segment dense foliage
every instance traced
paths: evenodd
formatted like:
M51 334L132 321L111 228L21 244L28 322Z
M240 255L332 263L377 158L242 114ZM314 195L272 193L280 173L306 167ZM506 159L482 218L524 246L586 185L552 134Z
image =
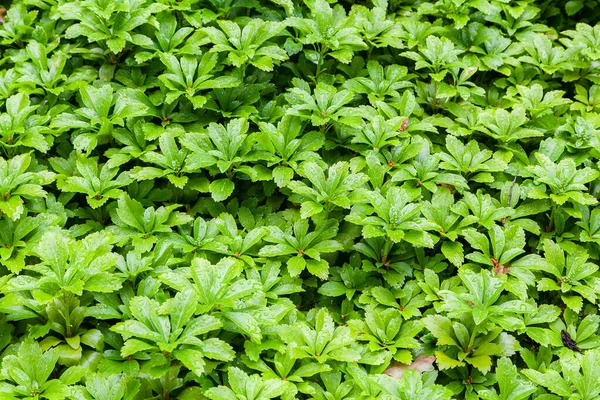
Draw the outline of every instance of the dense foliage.
M373 0L366 2L311 0L21 0L0 11L0 399L182 399L243 400L290 399L600 399L600 318L598 314L600 241L600 4L584 0Z

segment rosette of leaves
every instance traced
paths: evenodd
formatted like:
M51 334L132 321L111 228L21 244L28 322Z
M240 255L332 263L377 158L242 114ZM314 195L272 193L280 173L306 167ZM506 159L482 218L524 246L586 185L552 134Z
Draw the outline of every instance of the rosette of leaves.
M285 382L275 379L265 379L256 374L249 375L242 370L236 367L230 367L228 370L228 386L219 386L208 389L204 394L211 400L219 400L245 398L250 399L271 399L282 395L286 388Z
M369 157L371 151L378 152L390 149L392 152L399 147L400 139L408 136L404 133L407 129L409 119L406 117L395 117L386 120L383 116L378 115L369 120L362 129L358 130L351 141L356 145L349 146L358 152ZM397 163L390 158L388 161L388 167L390 161Z
M105 375L100 373L96 373L86 377L85 386L75 386L71 388L74 393L86 399L86 394L95 400L119 400L132 398L139 392L141 383L137 380L130 380L123 374L119 374Z
M597 113L591 113L583 112L583 116L577 116L567 115L563 124L557 127L557 136L564 145L571 151L575 149L593 151L597 151L600 147L597 137L595 133L600 121ZM594 104L595 99L589 99L590 104Z
M600 347L600 335L597 334L598 327L600 327L600 316L593 314L589 314L580 319L579 315L575 312L568 308L564 310L562 318L558 318L558 313L554 313L555 317L547 311L549 307L540 307L538 319L535 315L525 319L525 323L532 324L543 322L548 323L541 326L527 326L524 330L527 335L536 342L543 346L549 347L560 354L573 351L577 349L584 351L590 349Z
M544 92L543 87L539 84L533 84L530 88L522 85L517 85L514 91L520 96L517 98L511 98L519 105L516 107L523 107L526 112L530 115L533 120L552 114L553 109L559 108L561 106L570 104L571 100L562 97L566 92L557 90Z
M492 357L512 356L519 349L519 345L515 338L503 331L501 327L497 326L481 332L471 319L467 318L455 320L442 316L429 316L424 319L425 326L436 339L437 345L444 349L435 351L436 362L439 369L448 369L470 365L476 368L484 374L488 373L492 366Z
M254 83L235 87L214 89L212 94L203 108L212 111L221 115L225 118L245 118L253 120L264 119L273 120L277 118L276 114L281 110L271 101L269 107L262 107L261 99L269 98L270 94L274 92L274 85L270 82L268 75L264 75L255 80L254 75L251 79ZM260 117L259 110L264 113ZM270 116L269 113L276 113Z
M443 296L443 308L451 316L459 316L463 314L472 314L473 320L476 325L480 325L490 322L497 324L508 330L523 327L523 321L520 315L534 312L534 306L521 300L511 300L501 297L506 285L506 277L502 275L494 275L488 270L482 270L478 273L468 269L461 269L458 274L467 292L446 290L439 293Z
M424 294L416 281L409 281L400 288L396 287L387 288L380 286L372 286L369 290L365 290L359 298L359 302L367 305L367 308L372 307L388 307L395 308L402 317L407 320L417 316L423 315L420 309L430 304L425 293Z
M380 48L388 46L399 49L403 47L402 37L403 33L402 25L397 21L392 21L386 18L387 10L389 5L387 0L375 0L373 3L373 8L369 9L366 7L357 6L353 8L352 13L356 15L358 20L357 24L361 27L360 32L365 42L370 46L374 46Z
M460 174L469 181L490 183L494 181L492 173L505 171L507 168L507 163L512 156L510 153L493 152L487 149L481 150L479 145L476 141L472 140L466 145L453 136L449 135L446 138L446 146L447 152L441 152L439 156L442 161L440 164L441 169L454 172Z
M580 49L576 48L565 48L559 44L555 44L547 37L540 33L535 33L527 36L528 40L519 41L526 53L518 59L523 63L532 65L547 74L552 74L558 71L571 71L576 67L577 61L577 57L573 57L575 53Z
M25 339L20 344L17 351L4 357L1 371L0 396L16 399L25 399L40 398L60 400L69 398L71 393L69 386L79 382L86 372L86 368L78 367L72 367L66 370L58 377L51 377L58 358L57 350L53 349L44 352L36 341L29 339Z
M418 320L414 320L404 321L401 314L396 310L391 307L380 312L375 309L366 312L364 320L356 319L350 320L348 323L352 330L357 336L358 341L365 341L370 350L376 352L382 351L388 353L387 359L392 358L397 361L407 364L411 363L413 358L410 349L415 349L421 346L415 338L423 328L422 322Z
M376 278L372 272L368 272L361 268L361 261L357 254L351 257L350 263L344 263L342 267L334 267L330 268L330 272L331 276L329 280L319 287L318 293L331 297L345 296L348 300L352 300L356 295L371 286L380 284L380 281Z
M526 300L528 287L534 286L536 282L536 275L532 272L544 267L545 262L538 254L528 254L522 257L518 257L525 253L526 239L524 230L516 225L512 225L504 229L497 225L493 225L486 236L472 228L465 230L464 237L475 251L466 255L466 258L476 263L489 266L496 276L506 275L505 289L517 296L522 300Z
M481 191L477 191L475 194L466 192L461 200L457 202L456 212L468 219L473 219L479 227L483 227L489 230L498 222L505 224L508 219L514 214L519 218L522 214L517 212L510 207L503 207L502 203L488 194L485 194ZM511 181L508 188L509 194L512 187L512 195L518 200L520 194L519 187L515 187ZM528 225L526 221L520 221L517 225L524 224L523 229L535 230L532 226L535 222L531 221ZM501 196L501 200L509 196L504 196L507 184L505 182ZM508 197L505 202L508 202Z
M339 228L338 220L333 219L317 221L313 230L309 231L309 221L305 219L297 219L293 224L291 229L285 231L276 226L269 227L269 233L264 237L265 241L276 244L263 246L258 253L262 257L287 257L287 270L292 277L298 276L306 268L311 274L325 280L329 275L329 262L321 257L322 254L333 253L343 249L342 244L335 239Z
M440 38L433 35L427 37L424 44L419 47L419 52L410 51L402 53L402 55L416 62L415 69L417 70L425 68L429 71L429 76L434 80L438 82L442 81L451 67L458 66L458 57L463 51L455 48L454 44L448 38Z
M0 114L0 145L9 156L25 155L18 151L20 146L37 150L43 153L47 153L54 141L54 136L57 132L55 129L49 126L52 118L56 118L56 114L65 107L57 107L44 113L37 113L40 104L32 104L30 95L20 92L7 98L4 104L7 111Z
M526 109L520 106L514 107L511 113L501 108L492 111L484 112L481 117L481 121L486 121L485 124L478 125L478 130L504 143L511 143L521 139L537 137L543 136L543 132L535 129L523 127L529 121L526 115Z
M527 168L534 174L534 181L537 185L528 194L530 198L537 199L549 199L556 205L562 205L568 202L575 204L589 205L596 204L598 201L594 196L586 192L589 189L584 185L596 179L600 175L598 171L592 168L588 167L577 169L577 163L571 158L564 158L557 163L546 155L540 152L534 153L537 161L537 165L532 165Z
M221 241L227 248L226 254L230 256L236 257L244 261L247 265L254 266L255 264L254 259L257 255L259 250L257 245L261 242L264 236L268 234L267 227L260 226L250 229L246 232L238 229L235 219L232 215L223 212L215 222L217 227L222 234Z
M196 43L197 35L190 35L195 29L189 26L178 28L177 18L174 14L164 11L156 14L156 23L152 24L143 25L141 29L143 33L136 33L131 38L132 42L143 48L135 53L135 60L140 64L158 56L162 52L176 54L196 54L200 51L193 45Z
M299 173L310 182L310 186L302 181L291 180L286 186L294 193L289 197L289 201L301 204L300 212L301 218L307 218L323 212L326 217L337 207L349 209L352 204L362 200L364 193L360 188L367 179L366 175L353 171L351 166L343 162L334 163L325 173L316 162L304 162L299 169Z
M277 328L277 332L281 338L288 346L288 350L296 359L302 359L306 358L319 363L325 363L330 360L335 361L354 362L360 360L360 353L356 348L356 343L350 328L346 326L335 326L333 319L326 309L322 308L313 314L311 323L301 322L291 325L281 325Z
M284 49L270 40L279 35L285 27L284 23L275 21L267 21L260 19L252 19L242 28L233 21L217 21L219 28L213 27L203 28L203 32L207 35L212 45L211 52L226 52L229 62L236 67L243 68L248 64L265 71L272 71L275 64L287 59L288 55Z
M134 158L138 158L146 152L155 150L158 146L150 141L155 139L152 128L153 124L149 123L145 123L141 118L132 118L126 121L125 127L119 127L112 130L112 135L116 142L124 146L123 147L115 148L105 154L110 158L109 164L119 166ZM167 129L172 128L176 128L177 124L170 124Z
M288 19L288 25L296 29L298 34L293 36L300 45L294 44L293 48L299 47L307 58L318 66L314 75L317 79L322 72L326 56L330 56L343 63L350 63L355 52L368 48L360 36L360 31L355 24L355 15L347 16L343 7L339 4L332 7L326 0L311 0L306 2L311 18L292 17ZM317 49L312 51L311 47Z
M425 295L425 299L433 304L434 309L441 314L443 302L442 304L443 297L440 293L441 291L450 290L455 291L460 290L460 278L456 276L447 279L441 280L435 270L429 268L424 270L422 274L415 272L415 276L417 277L417 283Z
M179 249L182 253L191 257L197 256L207 258L214 254L228 254L228 246L222 240L222 235L214 219L205 220L201 217L196 217L191 223L177 226L177 232L168 235L168 243L172 244L175 249Z
M382 236L369 239L363 239L352 247L367 258L362 260L361 269L367 272L375 272L383 277L387 283L393 286L401 284L407 276L411 276L412 272L412 267L406 263L405 257L403 257L406 247L401 244L395 243Z
M21 54L28 61L20 63L18 70L22 75L18 80L33 82L36 86L40 86L43 90L54 95L59 95L68 88L71 89L80 82L74 78L67 81L67 75L63 73L67 62L67 56L63 50L56 50L57 42L46 44L41 43L36 40L32 40Z
M166 68L166 73L159 76L160 81L164 84L167 89L165 100L166 104L171 104L182 97L182 96L191 102L194 109L197 109L203 106L207 100L206 92L212 89L227 88L239 86L240 82L237 77L225 75L218 75L214 70L218 62L218 54L209 52L204 54L200 57L195 55L183 55L179 60L175 55L168 53L159 53L159 58Z
M271 363L266 362L263 355L259 357L259 353L252 351L248 351L249 345L247 348L247 354L240 357L242 362L251 369L260 371L264 379L273 379L283 383L285 386L285 392L281 395L284 400L293 399L297 394L301 383L307 381L323 372L328 372L332 369L329 365L316 362L305 359L299 360L290 353L283 342L272 339L270 347L276 348Z
M25 205L25 200L32 200L45 196L47 192L41 186L47 185L54 181L55 174L46 170L37 170L36 166L31 166L32 158L29 153L24 153L16 156L8 160L3 157L0 158L0 211L9 218L14 221L18 219L26 210ZM27 171L31 167L32 171Z
M160 304L155 300L143 296L135 297L129 301L129 306L133 319L115 324L110 329L124 336L125 342L120 351L122 357L126 357L141 352L150 353L155 352L164 354L164 362L160 366L166 373L170 366L170 359L180 360L184 366L200 377L205 372L206 358L222 361L230 361L235 355L230 345L217 338L199 337L213 330L219 329L222 325L218 318L208 315L203 315L193 318L196 313L198 298L198 294L193 290L189 289L178 293L172 298Z
M378 101L384 101L388 98L400 98L402 93L398 90L413 86L406 78L408 71L405 66L391 65L384 68L376 61L370 59L367 64L368 77L358 77L348 80L344 86L355 93L368 95L367 96L371 105L375 106Z
M138 180L152 180L165 177L176 187L180 189L184 188L189 180L189 177L183 174L187 171L186 164L186 159L189 152L184 148L179 148L176 140L177 134L173 131L165 131L158 139L159 142L158 151L146 151L138 157L143 161L155 166L136 166L129 172L132 178Z
M83 305L78 298L68 294L63 296L59 294L49 303L45 307L45 313L41 313L41 317L46 317L49 322L45 325L37 325L33 331L37 335L50 331L58 336L48 335L39 343L43 349L54 347L58 352L58 363L67 366L77 366L82 359L99 357L99 353L104 349L104 338L100 331L94 328L88 329L85 320L90 310L86 305L87 299Z
M419 191L407 190L402 187L391 187L384 193L378 190L366 192L364 195L368 203L360 203L353 205L350 213L345 219L350 222L363 227L362 232L364 238L371 238L384 236L397 243L405 241L414 245L426 247L433 247L434 243L431 234L426 231L436 227L422 218L420 210L421 204L415 201L420 195Z
M152 15L162 10L165 6L159 3L148 4L143 1L107 3L97 0L86 0L81 2L61 4L58 10L62 19L79 21L70 26L66 33L67 38L86 37L89 42L99 42L106 46L112 53L117 54L121 52L127 44L133 41L131 32L137 27L148 22Z
M68 293L81 296L84 291L93 292L112 292L121 288L121 282L119 278L112 274L119 255L112 252L113 239L107 232L100 232L88 235L82 240L75 240L62 230L46 231L34 248L34 253L39 257L40 262L36 264L26 265L25 269L35 274L29 275L24 274L13 277L8 284L11 291L17 291L30 290L36 294L38 301L44 303L52 300L55 295L62 293Z
M79 98L80 108L71 109L56 116L50 126L62 131L74 130L75 135L73 142L75 149L81 152L89 153L99 145L108 142L114 125L123 126L126 119L146 115L148 108L133 101L129 98L130 92L123 90L115 92L111 85L107 84L98 87L83 84L79 90Z
M93 208L97 208L103 205L110 199L118 199L124 194L120 188L128 185L131 181L129 173L125 172L119 173L119 168L104 164L100 168L96 158L87 158L79 156L76 161L76 170L79 176L66 176L62 174L57 177L57 187L65 193L81 193L86 194L86 199L89 205ZM55 160L56 166L60 166L65 159ZM58 172L68 172L57 169Z
M163 206L156 208L152 207L144 208L141 203L134 199L130 198L127 194L122 194L117 203L117 207L111 210L110 215L114 224L109 227L109 231L113 234L119 246L124 246L131 243L134 248L140 252L145 252L150 251L155 243L161 238L166 238L168 233L172 233L172 227L185 224L191 221L192 217L184 213L175 211L180 206L176 204L165 207Z
M227 177L216 179L210 182L205 178L197 181L193 188L202 192L210 192L212 197L216 201L223 201L231 196L235 188L235 184L233 180L235 173L239 172L247 175L254 181L271 180L271 172L264 165L257 163L253 166L247 164L261 160L265 157L264 153L255 149L257 133L248 133L249 127L249 121L240 118L231 120L226 126L219 124L211 123L204 133L188 133L182 140L182 144L191 151L186 160L186 172L198 172L206 168L212 176L223 174Z
M575 223L577 226L581 227L581 231L578 239L582 242L591 242L598 243L599 236L600 230L600 209L595 207L590 210L590 208L586 206L579 206L578 209L581 214L581 219Z
M102 337L97 329L91 329L83 324L86 314L86 306L90 300L80 297L90 293L111 293L121 288L121 280L112 273L118 257L112 250L111 237L104 232L88 235L83 241L75 241L60 230L45 232L34 248L34 254L42 261L38 264L25 265L24 270L29 271L28 275L22 274L9 279L5 291L14 294L5 306L12 313L11 319L18 320L41 318L45 323L31 327L31 334L35 337L46 335L51 330L60 336L46 336L41 343L45 348L56 347L59 364L70 366L78 365L85 351L89 357L91 353L102 349ZM83 345L89 348L84 350Z
M284 96L290 106L288 112L305 120L310 120L312 125L325 130L333 124L343 124L351 126L360 124L361 120L356 115L356 113L352 113L353 109L347 106L354 99L354 93L349 90L343 89L339 90L334 86L323 82L319 82L313 91L308 82L297 78L293 78L293 82L294 86Z
M3 16L4 21L0 36L2 39L2 44L9 45L23 40L31 35L34 30L33 26L35 23L39 12L35 10L28 10L26 6L20 2L7 9L5 9Z
M253 280L261 283L263 287L263 291L268 305L276 305L279 310L288 310L292 302L286 295L303 292L302 280L282 273L281 263L277 261L268 260L259 268L257 267L247 270L248 277Z
M341 372L337 371L331 371L327 372L319 373L320 382L308 381L298 384L299 391L304 394L311 396L316 399L325 399L329 397L346 398L352 395L353 386L353 382L346 380Z
M432 193L436 192L439 185L446 185L451 189L461 192L468 190L468 182L461 174L444 172L440 171L440 153L433 153L427 141L417 139L413 137L410 141L406 140L398 146L394 147L386 157L388 160L388 166L393 166L395 170L392 174L392 182L403 182L404 187L415 189L423 188ZM381 153L385 154L385 150Z
M497 393L494 389L484 389L477 392L483 399L490 400L504 399L509 398L515 400L526 399L537 390L536 386L530 382L522 378L516 366L506 357L502 357L498 361L495 373L499 389Z
M477 221L477 217L463 212L461 203L455 203L454 197L448 188L440 187L432 196L431 201L423 201L424 206L421 210L423 215L429 223L435 225L436 230L439 234L442 243L441 248L442 253L455 265L460 266L464 260L464 252L463 245L457 239L469 225L471 225Z
M452 393L449 389L435 383L436 373L430 373L421 375L416 371L406 371L405 376L401 381L386 375L377 375L369 379L382 389L383 394L381 398L386 400L397 399L407 400L411 399L428 400L426 399L439 400L450 398Z
M535 383L542 386L548 390L548 392L558 396L571 396L575 395L584 398L592 398L597 397L600 393L600 388L590 383L595 381L600 378L600 366L599 364L600 350L591 350L580 356L569 353L562 356L554 368L548 369L544 372L528 369L523 370L523 374Z
M537 264L539 269L552 277L542 277L538 282L537 287L539 291L559 291L563 302L576 313L582 310L584 299L593 304L596 303L600 282L600 277L598 273L598 265L588 261L589 256L585 250L578 246L574 246L565 254L560 245L550 240L545 240L543 244L546 262Z
M521 346L515 338L503 331L524 328L523 314L535 312L535 308L521 300L503 300L501 296L504 289L506 280L505 276L494 277L489 271L483 270L479 273L464 269L458 272L466 291L452 290L443 290L438 293L443 298L441 308L448 315L426 316L425 325L437 340L437 346L448 346L446 350L436 350L437 363L442 368L452 368L470 364L486 374L492 366L491 356L511 356Z
M25 261L26 257L33 255L34 248L41 238L45 230L53 227L56 222L56 217L48 213L42 213L34 217L28 216L22 216L14 222L8 218L0 220L0 263L5 266L13 273L19 273L26 265Z
M180 291L190 289L197 293L194 313L214 317L225 330L246 335L256 342L260 342L262 335L262 326L270 326L277 322L275 311L266 306L261 300L265 297L261 281L245 278L241 276L244 266L243 261L230 258L222 258L216 265L212 265L207 259L193 258L190 268L181 268L161 274L159 278L166 285Z
M300 118L288 115L284 115L276 126L270 123L264 122L259 122L260 132L256 139L260 147L263 151L268 152L270 157L267 162L267 167L275 166L272 171L273 181L280 187L285 187L294 177L300 163L304 161L316 162L320 161L320 157L317 151L321 149L325 140L324 136L321 132L315 131L304 132L303 128L303 124Z

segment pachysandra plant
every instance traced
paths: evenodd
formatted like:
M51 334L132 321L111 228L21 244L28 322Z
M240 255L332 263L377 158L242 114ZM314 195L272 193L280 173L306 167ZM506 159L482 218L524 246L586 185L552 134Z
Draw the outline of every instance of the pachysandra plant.
M228 61L236 67L245 67L248 63L259 69L267 71L272 71L274 67L274 62L280 63L289 57L283 48L268 40L278 35L285 27L283 23L274 21L267 21L260 19L253 19L241 29L239 25L232 21L218 21L217 23L220 29L213 27L208 27L203 30L208 37L213 46L210 51L219 52L227 52Z
M248 133L249 127L249 120L240 118L231 120L226 126L220 124L212 123L207 128L205 133L189 133L183 140L183 146L191 150L186 159L186 172L198 172L202 169L208 169L211 176L225 174L224 178L215 179L210 182L205 178L195 184L196 190L203 192L210 192L212 197L216 201L222 201L230 197L236 186L232 179L235 173L239 172L247 175L254 181L271 180L271 172L262 163L251 166L246 164L261 159L265 156L262 151L256 149L256 133Z
M217 338L200 339L199 336L221 327L221 322L215 317L206 314L192 319L196 311L197 294L192 290L180 292L171 299L162 304L143 296L135 297L128 303L134 319L115 324L111 329L127 338L119 353L125 357L141 352L156 350L164 354L167 369L171 357L182 362L184 366L200 376L204 373L205 358L210 358L225 361L229 360L235 355L229 345Z
M316 162L321 159L316 152L324 143L324 135L316 131L311 131L300 136L303 126L301 119L297 117L286 115L278 122L277 126L264 122L259 123L260 133L257 137L258 146L264 151L270 153L267 166L274 166L272 170L272 176L274 181L278 187L285 187L293 179L298 168L301 162L306 161Z
M0 211L7 217L14 221L20 217L25 211L24 200L44 197L47 192L41 187L51 183L55 178L55 174L47 170L26 172L30 166L32 159L30 153L25 153L16 156L8 160L4 158L0 158L0 190L2 190L0 197Z
M537 287L539 291L560 291L563 302L574 311L579 312L583 306L583 298L595 305L597 299L596 295L600 282L598 274L598 266L592 262L588 262L588 255L582 248L578 247L572 248L566 255L559 245L550 240L546 240L543 247L545 252L545 257L547 262L539 263L539 268L547 274L552 276L551 278L543 277L538 281Z
M120 188L131 183L131 178L127 172L123 172L119 174L119 168L112 168L105 163L100 169L97 161L92 158L79 157L76 162L77 173L81 176L69 176L65 177L59 174L57 185L64 193L83 193L87 195L86 199L89 205L93 208L97 208L103 205L110 199L117 199L124 193Z
M600 336L596 334L597 328L600 324L600 320L596 314L590 314L580 320L577 313L568 308L564 312L560 319L556 310L548 307L540 308L540 314L532 317L525 318L525 322L529 325L524 330L528 336L541 345L556 348L561 348L560 353L562 354L569 351L595 348L600 346ZM544 323L548 323L548 327L532 326L534 324Z
M200 57L193 55L183 55L180 60L172 54L166 53L160 53L159 57L169 72L158 77L168 90L164 101L168 104L178 100L182 95L192 103L194 109L201 107L206 103L207 97L197 92L205 92L210 89L234 87L239 84L239 80L233 76L219 76L213 71L218 61L218 55L214 53L206 53Z
M283 341L289 346L288 349L294 357L300 359L307 358L319 363L324 363L330 360L353 362L360 360L360 354L357 350L353 348L355 341L349 327L341 326L335 327L333 319L329 314L326 309L322 309L314 314L314 328L304 322L284 327L279 328L278 333ZM302 333L297 336L297 332Z
M29 216L21 217L14 222L10 218L6 218L0 221L0 263L14 273L18 273L26 266L25 261L26 257L31 256L36 244L39 242L46 228L52 227L57 218L51 214L44 213L33 217Z
M592 350L579 357L571 353L561 357L559 361L559 368L562 373L551 368L544 373L530 369L523 370L523 373L536 384L542 386L547 389L549 393L560 396L571 396L574 392L583 398L592 398L597 397L600 392L598 388L587 383L596 380L600 372L598 365L598 350Z
M74 129L77 134L73 140L73 146L79 151L88 153L104 141L107 141L111 131L115 125L122 126L126 118L146 115L146 109L128 99L128 92L115 92L111 85L107 84L100 87L95 87L88 85L83 85L79 91L81 98L79 103L82 107L59 114L50 125L61 131L67 131Z
M460 0L422 1L278 0L16 0L0 6L0 399L153 400L281 400L438 399L533 400L598 398L600 255L600 8L597 0L548 1Z
M329 264L327 260L321 258L321 253L333 253L343 249L341 243L334 239L338 231L338 224L334 219L323 220L316 224L313 231L309 231L309 222L305 219L298 219L293 225L292 232L285 232L276 226L272 226L264 240L276 244L264 246L258 254L264 257L290 256L287 260L288 271L292 277L298 276L305 268L312 274L322 279L326 279L329 274Z
M392 187L384 194L379 191L366 192L365 196L370 204L358 204L354 205L351 212L346 218L349 222L359 225L363 225L362 233L365 238L384 236L397 243L403 241L419 246L428 247L433 247L433 240L427 230L434 228L435 226L426 222L420 215L420 204L411 202L420 195L415 191L408 191L404 188Z
M302 204L300 212L302 218L307 218L323 212L328 216L332 210L339 207L348 209L354 203L360 201L362 193L360 187L367 180L367 176L361 173L354 173L349 165L342 162L334 164L325 173L315 162L305 162L299 168L299 173L306 178L310 182L310 186L302 181L291 181L286 185L294 193L290 196L290 200Z

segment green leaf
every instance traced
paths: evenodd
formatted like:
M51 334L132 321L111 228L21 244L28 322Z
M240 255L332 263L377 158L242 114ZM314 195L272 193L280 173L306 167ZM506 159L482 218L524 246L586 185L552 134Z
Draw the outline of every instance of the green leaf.
M442 243L441 251L448 259L453 264L457 266L461 266L464 261L464 252L462 244L455 242L446 241Z
M514 366L508 358L504 357L498 360L496 371L496 374L502 398L515 400L526 399L538 389L535 386L529 382L519 379L519 374L516 366Z
M180 350L175 350L173 353L173 357L174 357L182 362L184 366L185 366L192 371L197 375L201 377L204 372L205 364L204 358L202 352L196 350L190 349L182 349Z
M227 179L220 179L214 181L209 184L209 189L211 196L215 201L220 202L226 200L233 192L235 185L231 180Z
M300 209L301 217L304 218L308 218L313 216L323 211L324 210L323 206L313 201L304 201Z
M297 256L290 258L287 263L288 271L290 275L290 276L295 277L300 275L300 274L305 268L307 264L305 258L300 255L297 255Z
M440 370L451 369L457 367L461 367L466 365L464 362L453 359L445 353L441 351L436 351L435 354L436 358L436 362Z
M571 390L567 382L562 378L558 372L551 370L549 370L543 373L535 370L526 369L523 372L527 377L535 383L539 385L543 386L547 388L553 393L562 396L567 396L567 397L571 395Z

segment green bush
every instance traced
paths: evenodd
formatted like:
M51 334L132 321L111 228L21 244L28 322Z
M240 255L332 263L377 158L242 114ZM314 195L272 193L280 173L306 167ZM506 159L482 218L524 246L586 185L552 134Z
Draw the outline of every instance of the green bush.
M528 0L372 0L367 2L308 0L20 0L0 12L0 399L101 400L424 399L600 399L600 318L598 314L600 241L600 5L598 1Z

